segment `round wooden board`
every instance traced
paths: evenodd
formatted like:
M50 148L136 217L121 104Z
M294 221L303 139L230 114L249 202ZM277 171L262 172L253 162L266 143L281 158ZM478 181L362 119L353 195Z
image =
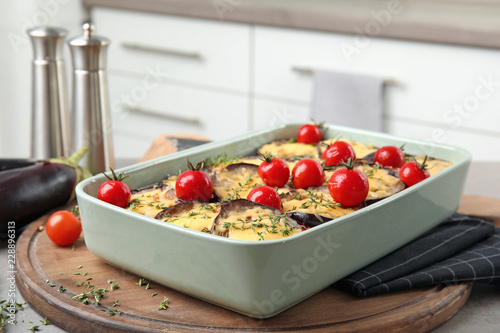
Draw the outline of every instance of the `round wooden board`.
M107 264L87 250L82 235L73 247L58 247L49 240L45 232L38 229L46 223L47 215L31 224L19 238L17 246L17 287L25 299L39 312L53 323L71 332L206 332L228 331L235 332L293 332L297 331L320 332L393 332L409 330L416 332L426 332L435 328L453 316L466 303L473 284L444 285L361 299L332 288L328 288L274 317L263 320L253 319L188 296L152 282L139 286L139 277ZM477 215L479 205L488 205L488 217L500 218L500 212L491 210L492 199L465 195L460 211ZM86 305L70 297L91 289L88 284L96 288L108 288L99 304ZM166 296L170 307L164 311L158 309ZM110 280L118 284L119 289L111 290ZM500 201L493 199L494 207L500 207ZM117 310L119 314L112 315L107 312ZM113 306L114 301L118 301L119 306ZM82 282L81 286L76 285L77 281Z

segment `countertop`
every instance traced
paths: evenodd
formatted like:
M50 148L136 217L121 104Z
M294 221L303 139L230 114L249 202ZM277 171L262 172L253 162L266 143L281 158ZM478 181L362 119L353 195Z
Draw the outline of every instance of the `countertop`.
M463 308L452 318L434 331L437 333L464 333L475 332L488 333L498 332L498 327L500 327L500 318L498 314L500 311L500 287L480 284L474 284L473 290L469 299ZM478 162L473 162L471 165L465 187L465 194L470 194L486 196L500 199L500 193L498 190L500 187L500 163ZM24 310L18 312L16 316L18 324L14 327L7 323L5 332L25 332L31 327L38 325L41 332L49 332L60 333L67 332L53 325L45 326L40 321L44 318L39 314L29 305L25 305ZM7 258L7 245L5 242L0 245L0 300L8 298L7 293L10 287L8 279ZM22 297L17 291L16 296L16 302L24 302Z
M236 0L107 0L81 0L85 6L90 8L96 6L215 20L260 25L331 32L363 36L387 38L491 48L500 48L500 19L500 4L493 0L426 0L420 1L398 0Z

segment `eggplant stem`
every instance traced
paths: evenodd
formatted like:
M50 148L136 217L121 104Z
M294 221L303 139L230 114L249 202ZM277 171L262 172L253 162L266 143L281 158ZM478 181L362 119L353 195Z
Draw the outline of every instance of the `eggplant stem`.
M88 147L86 146L84 146L78 150L74 153L68 158L68 162L76 166L87 152L88 151Z
M87 152L89 147L85 146L78 150L69 157L68 158L64 157L60 157L54 158L47 160L51 163L57 163L67 165L72 167L76 167L80 161Z
M69 157L68 158L64 157L60 157L49 159L48 162L51 163L60 164L68 166L74 169L76 180L75 186L81 181L94 175L87 169L83 167L78 165L80 161L88 151L88 147L84 146L78 150ZM74 199L75 195L74 189L70 200Z

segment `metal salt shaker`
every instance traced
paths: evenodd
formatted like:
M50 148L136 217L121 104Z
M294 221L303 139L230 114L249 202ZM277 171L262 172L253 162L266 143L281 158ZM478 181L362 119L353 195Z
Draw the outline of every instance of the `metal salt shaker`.
M83 35L70 40L69 44L72 55L73 73L73 97L72 138L71 142L72 152L87 145L89 149L81 164L95 174L107 171L115 166L112 136L112 127L111 123L106 70L106 62L107 48L110 42L108 39L93 35L94 26L86 22L83 26Z
M63 41L67 34L66 30L53 27L34 27L27 31L32 43L34 54L32 66L32 118L31 157L37 159L45 159L63 156L68 156L70 147L68 104L66 86L66 73L62 53Z

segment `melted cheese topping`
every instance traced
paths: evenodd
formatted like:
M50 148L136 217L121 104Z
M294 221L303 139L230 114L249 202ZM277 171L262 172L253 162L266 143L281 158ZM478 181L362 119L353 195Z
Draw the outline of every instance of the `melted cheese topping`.
M154 217L160 212L166 208L173 206L177 203L177 198L175 194L175 190L173 187L167 186L163 188L158 188L156 185L153 189L136 193L131 195L130 202L133 203L129 206L129 210L141 214L152 217Z
M230 199L247 198L248 193L255 187L263 184L261 179L253 168L241 166L234 170L224 169L214 175L214 191L220 199L224 201Z
M175 188L175 184L178 177L178 175L171 175L162 181L162 183L173 188Z
M214 234L234 239L245 240L267 240L284 238L301 232L302 230L298 228L294 228L286 217L273 215L271 210L260 207L256 207L242 211L232 211L230 216L217 222L214 229Z
M333 219L346 215L355 211L360 208L344 208L337 204L332 198L329 193L324 192L320 189L308 189L310 190L299 189L292 195L285 196L282 201L282 212L292 212L296 211L314 214Z
M381 169L379 168L376 172L368 175L369 187L369 192L366 199L375 199L384 198L394 194L406 188L399 178L390 175L388 170ZM374 167L370 169L375 170Z
M171 214L165 213L160 220L194 230L205 232L210 232L215 218L220 212L220 204L216 203L207 204L203 203L195 202L193 206L190 210L185 210L180 212L176 214Z
M283 141L277 141L265 145L261 147L258 151L259 154L270 154L276 157L284 159L289 159L293 157L300 156L306 156L317 157L318 154L316 145L305 144L301 143L294 143Z

